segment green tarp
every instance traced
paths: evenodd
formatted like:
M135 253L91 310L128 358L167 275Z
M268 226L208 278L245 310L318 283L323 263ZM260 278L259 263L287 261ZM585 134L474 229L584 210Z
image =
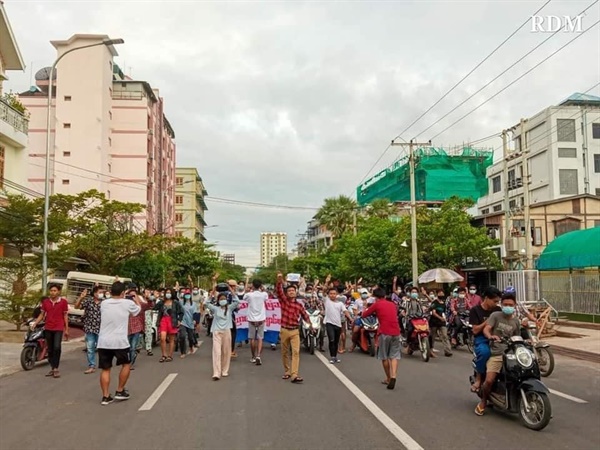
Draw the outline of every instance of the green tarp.
M590 229L574 231L564 234L554 239L544 250L537 261L536 266L538 270L552 270L581 269L595 267L600 267L600 227L590 228Z

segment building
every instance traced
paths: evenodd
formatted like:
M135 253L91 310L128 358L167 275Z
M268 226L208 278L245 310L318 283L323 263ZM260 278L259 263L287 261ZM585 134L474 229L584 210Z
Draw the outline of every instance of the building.
M260 263L262 267L268 266L275 257L282 254L287 254L287 233L283 232L262 232L260 238Z
M221 258L224 263L228 263L234 265L236 264L235 259L235 254L223 254L221 257Z
M31 113L28 172L28 186L41 193L44 189L46 136L47 96L49 82L53 83L51 122L51 158L50 177L51 193L74 194L94 188L105 194L109 199L144 204L145 210L135 218L136 228L153 233L173 234L174 209L175 160L176 156L175 133L164 113L164 102L158 90L151 87L149 83L126 77L112 59L118 54L112 45L100 45L72 52L60 61L52 81L49 68L42 69L36 73L36 86L20 95L20 99ZM57 57L74 48L99 43L110 38L104 35L76 34L67 40L51 42L57 52Z
M208 208L205 202L205 197L207 194L202 178L200 177L196 168L186 168L178 167L175 171L175 208L174 223L175 235L179 236L183 236L193 240L206 241L204 234L204 229L206 225L205 218L205 212ZM171 227L171 224L167 224L167 228ZM167 195L171 195L168 190Z
M28 112L22 108L18 99L11 95L6 95L3 91L3 82L8 79L7 71L22 71L26 68L2 2L0 0L0 203L3 191L14 193L26 193L26 182L28 133L29 127Z
M298 256L306 256L313 252L317 252L327 248L333 243L333 236L326 226L322 224L315 217L307 223L307 228L305 233L301 235L301 237L297 244L297 252Z
M415 150L415 195L417 201L443 201L453 196L476 199L488 193L488 186L486 176L486 169L493 163L493 151L468 147L462 147L449 150L431 147L422 147ZM357 187L357 200L360 206L366 205L377 199L387 199L393 203L410 201L410 170L407 156L397 161ZM461 180L455 183L450 180Z

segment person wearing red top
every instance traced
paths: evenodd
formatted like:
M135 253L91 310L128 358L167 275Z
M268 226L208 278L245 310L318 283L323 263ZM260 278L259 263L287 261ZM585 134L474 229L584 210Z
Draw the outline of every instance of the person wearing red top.
M130 347L130 357L131 365L130 370L135 370L134 366L137 358L137 353L138 345L145 329L145 313L150 307L146 300L138 294L136 287L131 286L127 293L126 298L133 300L137 299L139 301L141 309L141 313L135 316L129 316L128 331L128 339Z
M401 357L400 334L400 329L398 317L398 310L395 303L385 298L385 292L382 288L378 288L373 291L373 295L376 299L375 303L369 307L362 313L362 317L367 317L372 315L376 316L379 322L378 337L378 346L377 357L382 363L386 378L382 383L387 385L388 390L394 389L396 381L398 361Z
M291 284L287 287L285 293L283 287L283 275L278 273L276 286L277 294L281 307L281 327L280 334L282 354L282 361L284 368L284 374L282 378L286 380L291 378L291 383L301 383L304 379L298 375L299 367L300 350L299 321L300 315L310 324L310 319L304 308L303 304L296 301L297 292L296 286ZM290 364L290 347L291 349L291 367Z
M45 376L57 378L60 378L59 368L63 335L68 339L69 333L68 314L68 304L66 299L59 297L61 286L57 284L51 284L49 287L49 297L44 299L41 306L41 313L31 326L34 330L38 323L44 320L45 322L44 332L48 350L48 358L51 368L50 372Z

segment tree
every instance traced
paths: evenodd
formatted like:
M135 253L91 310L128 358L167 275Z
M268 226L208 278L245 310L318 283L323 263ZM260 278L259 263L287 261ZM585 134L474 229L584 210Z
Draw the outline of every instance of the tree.
M387 199L377 199L372 202L366 207L366 213L367 217L375 217L383 219L388 219L396 214L396 209L393 203L392 203Z
M210 276L215 273L219 266L219 261L216 253L202 242L198 242L185 238L176 238L174 242L167 251L167 254L171 260L172 264L167 281L172 282L178 281L181 285L186 285L190 276L193 280L205 276Z
M322 224L325 225L332 234L334 238L339 238L347 231L351 229L357 212L357 205L356 201L344 195L337 196L339 197L325 199L323 204L314 217Z
M219 281L223 281L231 279L238 281L244 281L246 278L246 268L243 266L222 261L221 261L219 266L216 270L219 274Z

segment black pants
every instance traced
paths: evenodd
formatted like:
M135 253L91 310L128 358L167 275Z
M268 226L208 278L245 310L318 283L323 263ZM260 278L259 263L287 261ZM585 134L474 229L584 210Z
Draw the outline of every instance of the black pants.
M179 329L178 335L179 341L179 348L181 355L185 355L187 351L186 344L186 338L189 344L190 352L196 344L195 333L194 329L188 328L182 325L181 325Z
M52 370L53 369L58 369L59 368L61 353L61 347L63 335L63 331L58 331L44 330L45 339L47 344L48 352L48 359Z
M231 331L231 342L232 352L235 352L236 339L237 331L235 320L235 316L233 316L232 326Z
M326 329L329 342L329 350L332 359L337 357L338 348L340 339L341 331L341 327L328 323L326 325Z

